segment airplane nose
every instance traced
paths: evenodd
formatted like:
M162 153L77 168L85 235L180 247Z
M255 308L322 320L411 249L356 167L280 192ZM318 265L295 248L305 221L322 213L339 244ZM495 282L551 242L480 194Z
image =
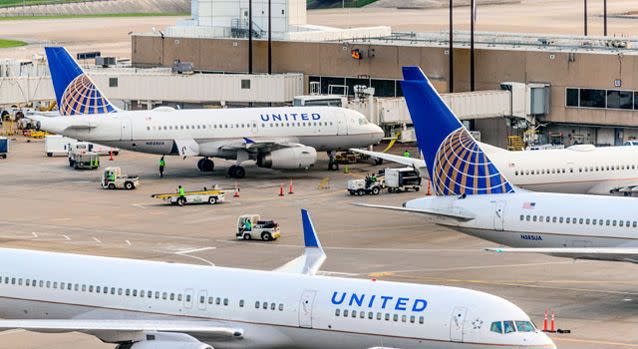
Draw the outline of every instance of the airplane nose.
M372 125L373 126L373 130L374 140L375 138L376 142L380 142L384 137L385 135L384 131L380 127L376 125Z

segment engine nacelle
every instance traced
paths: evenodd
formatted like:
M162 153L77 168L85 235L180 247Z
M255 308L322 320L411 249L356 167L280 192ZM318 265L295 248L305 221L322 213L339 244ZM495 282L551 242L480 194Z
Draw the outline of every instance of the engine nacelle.
M145 340L138 341L131 343L121 344L116 347L116 349L214 349L211 346L201 342L189 335L181 333L159 332L155 333L145 333Z
M279 149L266 154L260 155L257 159L257 165L260 167L276 169L305 169L313 166L317 158L317 154L315 148L305 146Z

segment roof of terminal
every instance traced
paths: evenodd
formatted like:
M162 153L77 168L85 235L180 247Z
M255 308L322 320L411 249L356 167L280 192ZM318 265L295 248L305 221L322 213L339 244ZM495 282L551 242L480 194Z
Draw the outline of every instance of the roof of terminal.
M638 55L638 38L632 37L575 36L488 32L475 32L475 48L482 49L557 52L593 53L608 54L622 54ZM346 40L350 43L355 43L379 45L398 45L424 47L436 47L447 48L449 41L449 30L439 32L396 32L387 37L367 38ZM470 48L470 31L453 31L455 48Z

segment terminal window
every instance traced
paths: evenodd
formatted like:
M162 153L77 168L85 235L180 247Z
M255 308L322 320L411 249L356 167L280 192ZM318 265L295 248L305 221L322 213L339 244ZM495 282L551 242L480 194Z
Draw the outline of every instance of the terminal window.
M116 77L113 77L109 78L109 87L118 87L118 78Z
M570 88L566 88L565 99L565 103L566 107L594 108L599 109L632 110L638 110L638 92L634 91L614 90L596 89Z
M250 86L250 80L248 79L242 79L241 82L241 88L244 89L248 89L252 88Z

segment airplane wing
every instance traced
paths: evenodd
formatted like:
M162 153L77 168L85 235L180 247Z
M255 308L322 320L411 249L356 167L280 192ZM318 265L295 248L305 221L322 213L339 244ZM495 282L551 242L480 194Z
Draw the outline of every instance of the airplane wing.
M426 167L425 161L419 159L390 154L365 150L362 149L352 148L351 151L369 156L374 158L383 159L383 160L401 164L414 167L417 169L425 169Z
M232 141L219 147L223 150L244 150L258 152L270 152L278 149L296 147L300 147L304 145L299 143L295 140L285 138L277 139L265 139L253 140L249 138L244 138L241 140Z
M58 319L33 320L27 319L25 320L0 320L0 330L17 329L23 329L38 332L62 332L83 331L87 332L94 331L110 331L133 332L143 331L168 332L206 333L231 338L239 338L243 337L244 329L238 328L213 326L210 322L204 321L159 320L100 320L78 319Z
M597 260L620 261L635 263L638 263L638 248L628 247L606 247L602 248L590 247L577 247L571 248L565 247L567 248L486 248L485 251L500 253L540 253L560 257L564 257L578 259L590 259Z
M451 218L463 222L472 220L477 217L471 213L440 210L426 209L420 209L392 206L378 205L359 203L354 203L354 205L365 207L375 208L389 210L404 212L423 214L425 215L437 217Z
M306 248L304 254L277 268L274 271L290 273L296 273L310 275L315 275L325 260L326 256L321 246L312 222L308 213L305 209L302 209L302 218L304 234L304 240Z

